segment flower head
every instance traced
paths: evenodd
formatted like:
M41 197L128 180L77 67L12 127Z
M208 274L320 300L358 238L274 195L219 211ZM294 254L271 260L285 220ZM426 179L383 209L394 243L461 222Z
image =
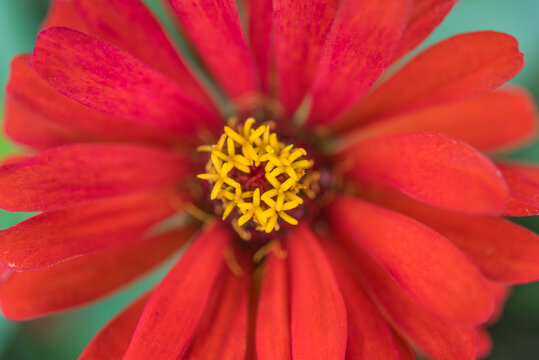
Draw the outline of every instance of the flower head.
M488 351L484 325L496 317L510 285L539 279L539 239L531 232L501 217L539 215L539 167L491 159L484 154L520 146L535 134L535 109L524 89L499 88L523 67L522 55L511 35L487 31L457 35L425 50L387 77L380 77L403 56L420 44L448 13L456 1L366 0L250 0L242 2L246 25L244 29L234 0L202 1L168 0L200 66L189 65L149 9L139 0L55 0L32 54L14 58L6 98L6 134L29 151L0 167L0 208L40 213L0 233L0 305L6 317L23 320L86 304L127 284L184 248L183 254L160 283L139 298L101 330L84 351L80 358L167 359L395 359L414 358L414 349L436 359L474 359Z

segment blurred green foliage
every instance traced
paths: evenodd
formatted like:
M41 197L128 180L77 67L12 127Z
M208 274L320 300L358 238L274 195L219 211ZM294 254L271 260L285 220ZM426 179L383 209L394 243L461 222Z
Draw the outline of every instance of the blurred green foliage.
M129 302L163 276L169 264L128 289L96 304L77 310L28 322L18 323L9 322L0 316L0 359L8 360L49 359L59 360L76 358L85 345L102 325ZM490 29L509 33L518 38L528 66L513 80L530 89L539 100L539 0L462 0L446 20L421 48L454 34L469 31ZM497 360L534 360L539 358L539 285L533 284L516 288L499 323L490 329L494 337L494 351L488 359ZM9 61L15 54L32 50L38 29L47 7L48 0L1 0L0 8L0 98L3 98L4 88L9 69ZM539 161L539 141L512 156L522 159ZM0 228L6 228L24 219L28 215L0 212ZM539 219L527 218L518 222L539 232ZM0 155L16 149L0 136ZM147 0L150 6L164 19L164 13L158 4L159 0Z

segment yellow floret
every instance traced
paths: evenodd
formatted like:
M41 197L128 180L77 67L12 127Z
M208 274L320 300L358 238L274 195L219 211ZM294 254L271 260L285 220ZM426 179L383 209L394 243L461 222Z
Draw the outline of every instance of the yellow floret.
M208 181L212 187L210 198L221 201L223 211L222 218L226 219L236 208L238 213L237 223L240 227L250 222L254 224L256 229L268 233L279 229L279 218L292 225L297 225L299 221L286 212L298 207L304 201L298 193L303 192L310 195L315 192L313 182L317 182L318 176L316 172L307 172L313 165L313 161L302 158L308 154L304 149L297 148L292 144L286 145L278 141L277 135L272 132L270 124L264 124L256 127L254 118L249 118L241 125L234 120L224 127L224 132L217 143L213 145L205 145L198 147L198 151L210 153L210 159L206 167L206 173L197 175L200 179ZM264 165L265 178L272 187L261 193L265 189L246 190L231 173L235 169L249 175L252 166L257 166Z

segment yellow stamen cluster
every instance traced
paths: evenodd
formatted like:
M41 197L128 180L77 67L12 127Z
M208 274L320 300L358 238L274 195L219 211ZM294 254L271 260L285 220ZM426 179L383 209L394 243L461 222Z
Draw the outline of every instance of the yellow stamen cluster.
M272 132L269 124L264 124L254 128L255 119L249 117L242 126L232 119L226 127L217 144L199 147L198 151L210 152L210 159L206 166L206 173L198 175L198 178L209 181L212 186L210 197L221 201L223 210L222 218L226 219L235 209L238 215L237 223L240 227L252 220L256 229L268 233L279 229L279 219L295 226L299 221L286 212L297 208L304 201L298 194L302 191L311 197L315 195L314 186L318 179L317 173L306 171L313 166L313 160L304 159L306 151L293 145L285 145L278 141L276 134ZM248 179L253 169L261 169L261 165L264 170L266 188L247 189L243 180Z

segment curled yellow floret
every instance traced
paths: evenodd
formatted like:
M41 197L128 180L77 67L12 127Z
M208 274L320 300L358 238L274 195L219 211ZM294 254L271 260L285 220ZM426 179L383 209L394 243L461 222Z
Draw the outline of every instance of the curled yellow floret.
M200 179L208 181L211 186L210 198L222 202L222 218L225 219L234 213L241 228L247 224L253 224L255 229L268 233L279 229L279 219L296 226L299 221L288 213L303 203L302 194L312 197L316 195L317 172L309 171L313 165L313 161L304 157L308 154L304 149L280 142L271 128L271 124L263 124L255 128L254 118L249 118L242 125L233 120L229 121L229 125L224 127L224 132L216 144L200 146L197 150L210 153L210 158L206 166L206 173L197 175Z

